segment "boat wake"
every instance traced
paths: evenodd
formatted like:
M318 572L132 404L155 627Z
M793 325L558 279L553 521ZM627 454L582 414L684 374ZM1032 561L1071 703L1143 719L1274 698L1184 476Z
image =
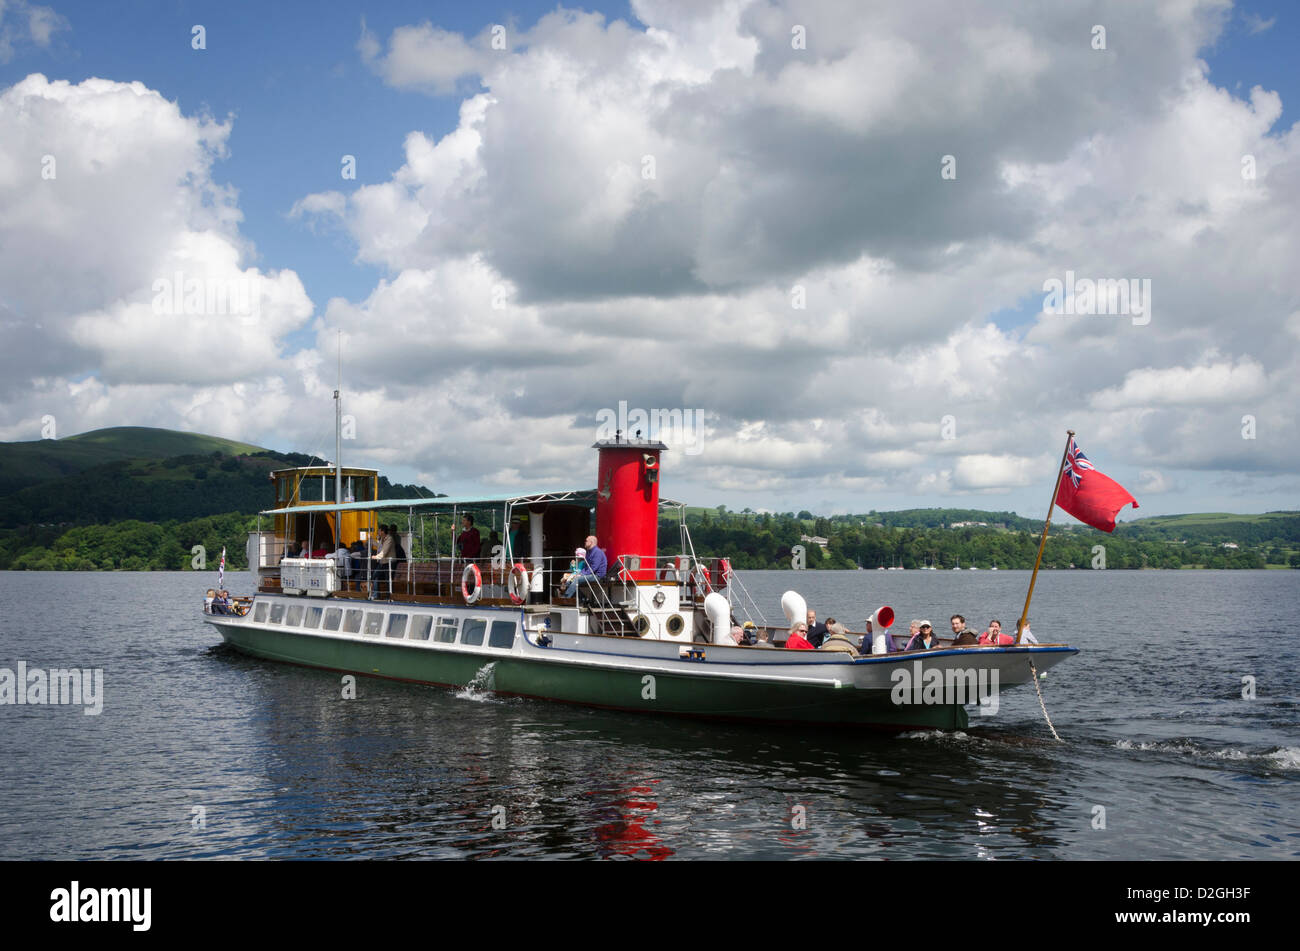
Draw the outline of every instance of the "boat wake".
M456 698L470 700L478 702L487 702L494 699L496 662L490 662L479 669L469 683L455 694Z
M1134 750L1144 752L1172 753L1200 758L1248 762L1261 762L1274 769L1289 770L1300 770L1300 747L1280 747L1269 751L1253 752L1231 747L1224 749L1214 749L1200 745L1189 740L1158 741L1148 742L1122 739L1115 742L1114 747L1121 750Z

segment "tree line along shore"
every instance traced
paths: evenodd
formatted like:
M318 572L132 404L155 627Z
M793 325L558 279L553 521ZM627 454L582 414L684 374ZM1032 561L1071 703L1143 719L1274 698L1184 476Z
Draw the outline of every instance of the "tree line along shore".
M802 518L795 514L745 514L702 511L686 516L698 558L728 557L736 569L781 569L840 570L892 568L1032 569L1040 529L1000 527L994 524L954 527L897 526L866 520L878 515ZM255 514L230 513L183 520L146 521L135 519L83 525L36 524L0 529L0 570L215 570L223 546L229 571L246 569L245 540L258 523ZM1111 536L1086 528L1052 526L1043 556L1044 569L1259 569L1269 567L1300 567L1300 543L1292 535L1300 524L1300 514L1273 523L1269 530L1288 533L1237 541L1219 541L1225 534L1252 534L1222 527L1205 539L1188 530L1180 534L1167 527L1123 525ZM423 541L416 538L411 555L417 559L451 551L451 520L443 519L438 540L428 523ZM665 518L660 523L660 551L677 550L677 520ZM397 510L381 513L379 519L405 525L405 513Z

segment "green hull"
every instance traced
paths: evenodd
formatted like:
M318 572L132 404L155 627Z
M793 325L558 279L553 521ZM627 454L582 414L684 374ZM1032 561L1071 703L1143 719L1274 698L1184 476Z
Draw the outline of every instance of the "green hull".
M461 687L475 681L492 692L617 710L730 720L876 727L886 729L964 729L969 722L962 705L894 705L889 691L713 678L704 673L654 673L652 679L644 671L503 654L489 656L451 650L404 647L400 641L354 641L233 625L221 627L224 638L235 648L254 657L323 669L433 685Z

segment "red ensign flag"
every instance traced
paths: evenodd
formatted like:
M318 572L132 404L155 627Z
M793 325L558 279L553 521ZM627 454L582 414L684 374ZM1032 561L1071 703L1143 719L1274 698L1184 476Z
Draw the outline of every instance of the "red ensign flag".
M1124 506L1131 503L1136 510L1138 503L1125 488L1096 469L1079 449L1075 441L1071 438L1057 496L1057 505L1078 520L1105 532L1112 532L1115 527L1115 517Z

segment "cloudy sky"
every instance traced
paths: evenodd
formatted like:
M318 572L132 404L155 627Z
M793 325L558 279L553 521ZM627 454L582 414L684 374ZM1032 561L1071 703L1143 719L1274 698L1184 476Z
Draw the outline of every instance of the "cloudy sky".
M331 456L337 347L342 340L345 410L356 422L343 459L447 492L592 485L599 419L617 408L682 411L700 426L665 432L664 493L696 504L835 512L942 505L1044 513L1067 427L1096 464L1138 496L1141 514L1300 508L1296 408L1300 401L1300 100L1300 11L1276 2L806 2L655 0L580 8L528 3L100 4L0 0L0 440L24 440L120 425L166 426ZM1137 291L1121 315L1099 313L1087 281L1123 282ZM1044 312L1052 282L1070 278L1061 309Z

